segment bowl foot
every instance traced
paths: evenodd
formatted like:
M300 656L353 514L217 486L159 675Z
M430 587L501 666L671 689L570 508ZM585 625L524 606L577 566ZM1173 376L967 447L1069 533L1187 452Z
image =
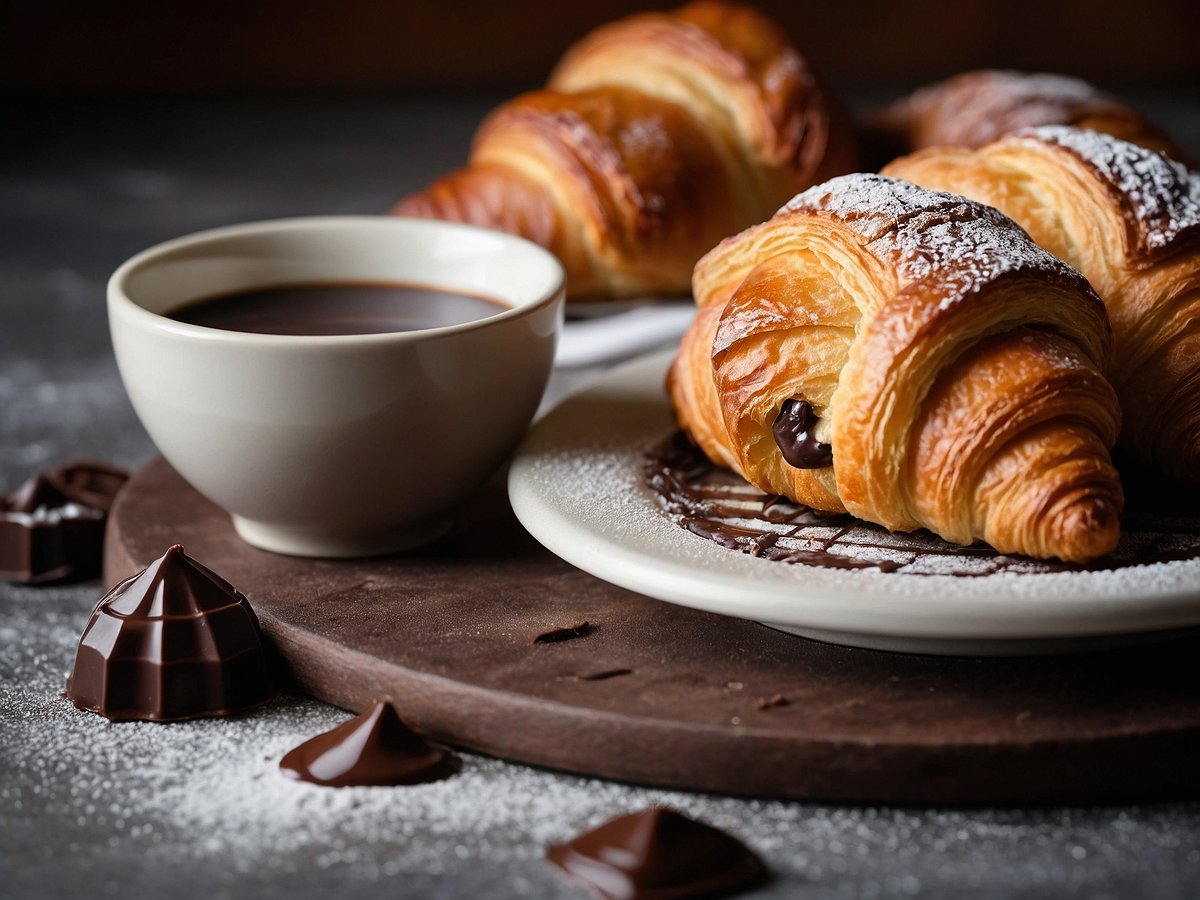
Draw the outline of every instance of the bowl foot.
M342 533L282 527L232 515L234 528L241 539L258 548L280 554L299 557L348 558L379 556L416 548L433 542L449 532L455 522L455 515L451 512L418 522L375 531Z

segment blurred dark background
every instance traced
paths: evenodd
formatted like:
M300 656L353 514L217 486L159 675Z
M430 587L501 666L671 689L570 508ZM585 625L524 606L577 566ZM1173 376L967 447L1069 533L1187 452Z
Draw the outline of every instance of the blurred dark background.
M120 261L150 244L196 230L242 221L319 213L378 213L466 160L474 130L487 111L519 91L541 84L565 48L596 25L642 9L678 5L629 0L488 2L463 0L0 0L0 405L11 411L14 395L43 377L46 365L86 396L92 384L115 385L103 313L104 281ZM1196 0L1040 0L1036 5L996 0L933 2L762 0L757 5L784 26L830 86L859 114L926 81L984 65L1064 72L1088 78L1123 97L1158 121L1195 158L1200 158L1200 2ZM37 415L8 426L0 415L0 466L6 447L41 447ZM76 456L85 455L87 428L80 427ZM129 457L145 438L133 427ZM22 457L14 472L37 461Z
M539 84L565 47L597 24L639 10L679 5L630 0L489 2L485 0L210 0L198 3L161 0L7 0L0 4L0 90L25 92L264 91L315 89L359 91L466 89L490 92ZM1083 76L1108 87L1175 84L1193 91L1200 82L1200 4L1193 0L1043 0L1035 4L1007 0L806 2L762 0L757 5L786 27L817 69L833 84L852 90L907 86L970 68L989 66L1065 72Z

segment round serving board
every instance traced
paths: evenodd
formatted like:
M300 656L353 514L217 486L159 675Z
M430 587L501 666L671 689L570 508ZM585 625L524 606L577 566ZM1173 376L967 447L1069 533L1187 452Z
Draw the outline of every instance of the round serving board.
M109 585L135 572L176 543L245 592L295 683L310 694L347 709L361 710L377 697L390 696L408 723L449 744L517 761L609 778L679 788L790 798L872 802L993 803L1193 796L1200 785L1200 638L1106 652L1052 657L979 659L906 655L834 646L791 636L755 623L651 600L583 573L544 550L516 523L499 481L485 488L466 511L455 533L428 549L390 558L352 561L295 559L254 549L237 538L228 519L159 458L135 475L122 492L110 517L104 574Z

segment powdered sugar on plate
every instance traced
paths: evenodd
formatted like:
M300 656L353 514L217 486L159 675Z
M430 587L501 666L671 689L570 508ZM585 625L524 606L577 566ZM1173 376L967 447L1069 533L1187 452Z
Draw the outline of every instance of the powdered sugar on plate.
M522 523L551 550L584 570L619 585L683 605L796 628L922 640L1060 639L1159 631L1200 624L1200 557L1097 571L1024 571L1012 566L962 579L959 559L930 560L920 578L872 567L851 570L782 564L730 550L682 528L644 482L645 455L674 431L675 425L661 392L662 376L670 357L661 354L623 367L555 410L535 428L518 454L509 477L510 498ZM835 552L866 560L892 559L893 548L879 547L880 541L843 541Z

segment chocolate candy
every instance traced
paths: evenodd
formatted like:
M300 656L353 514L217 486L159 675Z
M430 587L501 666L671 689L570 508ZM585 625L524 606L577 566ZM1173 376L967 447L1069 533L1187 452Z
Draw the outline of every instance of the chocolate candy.
M176 544L145 570L119 584L99 602L79 642L74 668L67 684L67 696L76 707L98 713L112 720L171 720L236 713L265 702L274 693L258 620L245 597L218 575L185 554L182 547Z
M761 885L769 876L761 860L738 840L721 831L667 808L655 807L641 812L620 816L564 844L549 847L546 859L561 868L572 880L608 898L677 898L722 895Z
M280 762L280 769L290 777L326 786L407 785L439 780L457 772L460 765L458 758L445 749L434 747L413 731L400 719L392 705L387 700L379 700L365 712L335 728L311 738L288 752Z
M93 577L99 574L107 514L118 490L129 477L124 471L96 462L75 462L52 471L35 475L7 496L0 497L0 578L17 583L36 584Z

